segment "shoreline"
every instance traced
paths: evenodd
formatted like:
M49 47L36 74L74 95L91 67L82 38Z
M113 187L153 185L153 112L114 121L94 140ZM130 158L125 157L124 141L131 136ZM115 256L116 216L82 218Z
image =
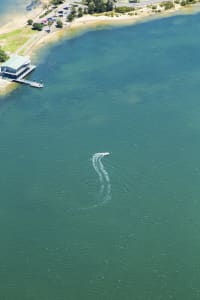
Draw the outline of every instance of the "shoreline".
M11 14L12 18L9 16L9 20L2 25L0 27L0 35L3 34L25 27L28 19L34 19L38 17L44 10L43 6L46 2L43 0L42 0L40 5L36 8L30 11L25 11L22 13L13 13ZM5 19L7 18L5 15ZM10 20L11 19L13 20Z
M200 12L200 3L188 7L184 7L176 6L174 8L169 10L165 10L158 14L149 11L148 9L144 8L141 14L131 16L127 14L112 17L104 15L95 16L93 15L86 15L80 18L75 19L71 24L55 31L39 36L39 32L37 40L33 40L33 43L29 45L29 48L25 48L24 55L32 57L37 56L38 50L48 44L52 44L64 38L72 38L83 33L87 31L100 29L105 28L109 26L113 27L130 26L159 19L164 18L180 15L194 14ZM0 78L0 96L6 96L10 92L14 90L18 86L17 84ZM25 28L24 21L21 20L21 28ZM5 33L3 32L0 27L0 35ZM38 14L38 9L37 12L35 10L34 15ZM4 25L3 30L6 30ZM27 42L30 43L29 39ZM20 28L15 28L16 30ZM27 16L26 19L27 22Z

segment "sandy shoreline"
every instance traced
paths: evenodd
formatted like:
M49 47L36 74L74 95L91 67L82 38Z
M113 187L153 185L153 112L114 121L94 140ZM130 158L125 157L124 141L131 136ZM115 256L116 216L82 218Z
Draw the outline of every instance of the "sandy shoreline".
M168 10L164 10L160 13L156 14L147 8L143 8L137 15L131 16L127 14L112 17L104 15L98 16L86 15L81 18L76 19L69 25L63 28L50 33L42 34L38 35L37 39L33 40L32 45L31 42L24 53L26 55L32 56L37 53L39 48L51 43L55 42L59 40L64 37L69 38L81 33L85 31L92 30L108 26L126 26L144 22L171 16L183 14L189 14L196 13L200 11L200 5L194 5L188 8L183 8L179 5L175 5L174 9ZM21 20L15 21L0 28L0 35L6 32L12 31L14 27L15 30L26 26L27 16L23 18L19 18ZM14 83L9 82L0 78L0 95L4 95L14 89L17 85ZM42 13L42 6L32 12L32 18L36 18L40 14Z
M70 38L85 31L92 30L108 26L129 26L158 19L164 18L177 15L197 13L200 12L200 3L199 5L195 5L188 7L181 7L180 5L176 5L173 9L169 10L163 10L162 13L156 14L152 12L145 8L144 7L141 13L133 16L126 14L121 15L117 17L111 17L103 15L97 16L90 15L86 15L80 18L75 19L71 24L55 31L42 35L38 39L34 41L33 45L25 51L25 55L31 56L36 53L39 48L47 44L55 42L63 38ZM1 29L0 32L1 35Z
M42 4L36 8L31 11L22 13L20 14L12 14L12 19L10 16L6 23L0 27L0 34L8 33L9 32L18 29L23 28L26 24L28 19L34 19L38 17L44 10L43 7L44 1L42 1Z

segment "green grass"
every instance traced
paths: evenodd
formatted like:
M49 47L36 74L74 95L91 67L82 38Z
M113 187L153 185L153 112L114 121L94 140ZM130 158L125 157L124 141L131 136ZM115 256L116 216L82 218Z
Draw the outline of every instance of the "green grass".
M0 37L0 44L2 47L2 49L8 52L14 53L18 48L25 44L32 35L37 33L32 30L31 28L27 27L26 28L18 29L5 34L1 34Z

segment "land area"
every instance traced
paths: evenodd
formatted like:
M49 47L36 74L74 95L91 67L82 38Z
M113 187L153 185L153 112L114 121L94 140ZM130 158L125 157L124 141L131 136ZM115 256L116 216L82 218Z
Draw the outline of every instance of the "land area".
M71 35L82 30L102 25L113 24L121 25L126 24L131 24L157 17L169 16L178 12L193 12L199 10L199 3L194 0L174 0L170 1L160 0L138 0L139 2L131 2L136 0L116 0L116 2L110 1L108 6L100 6L99 2L87 2L83 0L43 0L38 2L37 7L23 15L16 15L12 17L12 21L8 22L0 28L0 48L9 56L15 54L33 56L34 50L47 43L53 41L67 34ZM11 90L16 85L4 79L0 78L0 94L4 94ZM33 27L36 23L36 28ZM37 27L39 23L41 26Z

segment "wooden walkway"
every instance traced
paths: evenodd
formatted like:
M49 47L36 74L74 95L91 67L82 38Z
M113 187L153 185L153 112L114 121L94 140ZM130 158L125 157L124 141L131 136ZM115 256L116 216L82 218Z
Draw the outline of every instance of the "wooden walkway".
M39 83L37 82L24 79L14 79L16 80L12 80L15 82L28 85L32 87L39 88L43 88L44 86L44 84L43 83Z
M38 88L42 88L44 87L43 83L37 83L39 82L24 79L24 77L25 77L33 71L36 67L37 66L31 65L29 69L18 78L13 80L15 82L28 85L32 87Z

